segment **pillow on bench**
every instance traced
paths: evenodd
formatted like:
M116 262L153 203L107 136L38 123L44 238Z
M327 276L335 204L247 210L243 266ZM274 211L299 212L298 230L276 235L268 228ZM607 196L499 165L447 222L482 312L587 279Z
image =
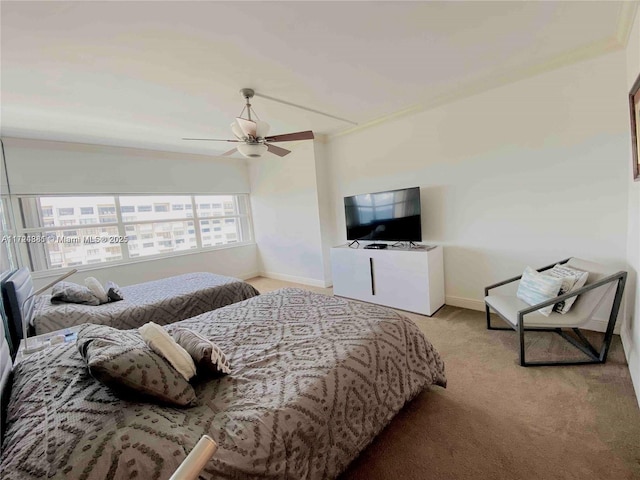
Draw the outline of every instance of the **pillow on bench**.
M545 301L556 297L562 286L563 279L551 276L538 272L527 265L520 281L517 292L517 297L529 305L535 305ZM549 306L539 309L538 312L545 316L549 317L554 307L553 303Z
M569 267L563 264L556 264L552 269L544 272L546 274L563 279L563 283L558 295L561 295L575 291L583 287L588 280L589 272L584 271ZM566 314L571 308L578 297L576 296L557 303L553 306L553 311L562 314Z

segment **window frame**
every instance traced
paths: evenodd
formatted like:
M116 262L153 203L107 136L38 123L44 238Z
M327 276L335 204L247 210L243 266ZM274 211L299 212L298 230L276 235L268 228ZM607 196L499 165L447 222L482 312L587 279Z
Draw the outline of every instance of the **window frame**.
M183 194L175 193L138 193L116 194L106 193L84 194L75 193L34 195L30 194L6 195L6 205L15 218L22 219L14 225L12 229L18 237L28 235L44 234L52 231L61 235L63 230L78 229L117 227L119 236L128 236L125 227L144 224L182 222L193 222L195 232L196 244L194 248L143 256L140 255L140 248L134 250L138 254L132 257L127 243L116 244L121 246L122 259L118 260L74 266L79 271L97 270L107 268L186 255L191 255L226 249L255 245L255 240L250 198L250 194L246 192L238 193L227 193L211 192ZM100 223L85 224L33 227L25 228L20 203L21 199L36 199L38 210L40 209L39 197L106 197L114 197L116 222ZM130 197L133 196L139 197L162 196L191 197L192 217L131 221L124 221L120 204L120 197ZM247 230L246 235L247 239L222 245L202 246L202 235L199 226L201 220L211 218L236 218L240 221L246 219ZM229 196L245 198L246 212L227 216L205 217L198 217L195 200L197 196ZM48 257L46 260L47 268L34 270L34 263L27 243L20 242L13 245L20 258L28 259L24 262L31 269L33 278L42 278L66 270L71 267L59 267L51 268ZM40 221L44 217L39 211ZM169 215L173 212L169 207Z

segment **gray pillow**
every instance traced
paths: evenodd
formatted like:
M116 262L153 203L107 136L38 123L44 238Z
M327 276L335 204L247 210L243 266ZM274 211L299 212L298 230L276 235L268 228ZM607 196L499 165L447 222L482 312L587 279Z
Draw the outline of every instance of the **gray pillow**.
M88 287L70 282L60 282L53 286L51 300L54 303L60 302L90 305L95 306L100 305L100 300Z
M197 333L185 328L177 327L172 330L171 334L176 342L188 352L193 359L196 366L198 376L218 376L230 373L230 366L227 357L217 345Z
M195 392L192 387L184 378L169 362L148 347L138 332L134 330L120 330L104 325L85 324L78 332L77 345L78 350L86 362L90 373L93 377L122 396L134 401L139 401L141 396L145 399L151 399L163 404L186 406L194 404L196 400Z
M107 281L105 285L105 290L107 290L107 295L110 302L119 301L124 299L121 291L118 285L111 281Z

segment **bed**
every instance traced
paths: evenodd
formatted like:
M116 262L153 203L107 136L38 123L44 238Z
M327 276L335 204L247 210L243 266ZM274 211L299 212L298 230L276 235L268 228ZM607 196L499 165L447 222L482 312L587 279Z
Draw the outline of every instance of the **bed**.
M167 331L179 326L191 328L217 343L231 359L231 375L194 385L199 404L190 408L173 408L121 400L90 376L74 345L59 345L25 359L14 368L13 392L7 412L7 429L0 465L5 479L59 478L96 479L167 479L203 434L209 434L219 445L218 451L202 473L203 478L246 479L286 478L331 479L339 475L409 400L430 385L446 386L443 362L437 352L412 321L388 308L317 294L301 289L281 289L168 326Z
M33 306L27 304L27 308L32 308L31 325L37 335L85 323L103 324L122 329L136 328L150 321L163 325L192 317L211 310L247 299L259 294L253 286L239 279L203 272L197 272L119 288L125 300L95 306L66 303L51 303L51 295L43 295L36 297ZM3 282L3 294L9 297L22 295L26 299L26 294L32 291L32 281L28 269L21 268ZM8 302L12 307L9 315L17 325L22 323L21 303L18 299L7 298ZM13 328L20 339L22 335L21 328ZM29 317L27 311L25 317Z

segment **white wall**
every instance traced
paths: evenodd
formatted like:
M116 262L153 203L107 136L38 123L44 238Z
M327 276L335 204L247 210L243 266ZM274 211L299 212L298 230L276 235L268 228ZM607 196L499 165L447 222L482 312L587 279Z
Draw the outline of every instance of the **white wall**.
M267 156L250 161L251 200L254 229L258 250L259 271L264 276L325 287L324 264L320 223L314 142L302 142L291 146L292 153L284 157Z
M636 182L632 181L631 160L631 147L627 153L628 170L628 221L627 254L629 266L629 275L627 291L627 312L621 334L634 387L640 404L640 283L637 278L640 271L640 181ZM629 41L626 53L627 72L627 91L629 91L640 73L640 14L636 14L634 26Z
M83 284L86 277L93 276L103 283L107 281L113 281L121 286L125 286L187 273L198 272L208 272L245 279L257 276L256 244L242 246L174 256L160 259L141 261L124 265L106 266L80 271L67 279L76 283ZM39 288L56 278L60 274L36 274L34 281L35 289Z
M250 192L248 168L244 160L105 146L11 138L4 138L8 177L12 194L147 193L246 193ZM136 261L125 265L102 265L91 268L86 268L69 279L80 283L88 276L94 276L103 281L111 280L123 286L195 271L204 271L243 278L258 275L256 245L243 246L183 254L161 259ZM41 272L35 274L36 287L42 286L58 275Z
M621 267L626 267L629 130L628 111L625 95L625 52L619 51L508 85L437 108L332 139L329 146L331 180L334 186L334 213L338 244L346 241L342 196L404 187L421 186L424 242L444 245L447 304L482 309L483 286L521 272L525 265L541 266L569 256L579 256Z

